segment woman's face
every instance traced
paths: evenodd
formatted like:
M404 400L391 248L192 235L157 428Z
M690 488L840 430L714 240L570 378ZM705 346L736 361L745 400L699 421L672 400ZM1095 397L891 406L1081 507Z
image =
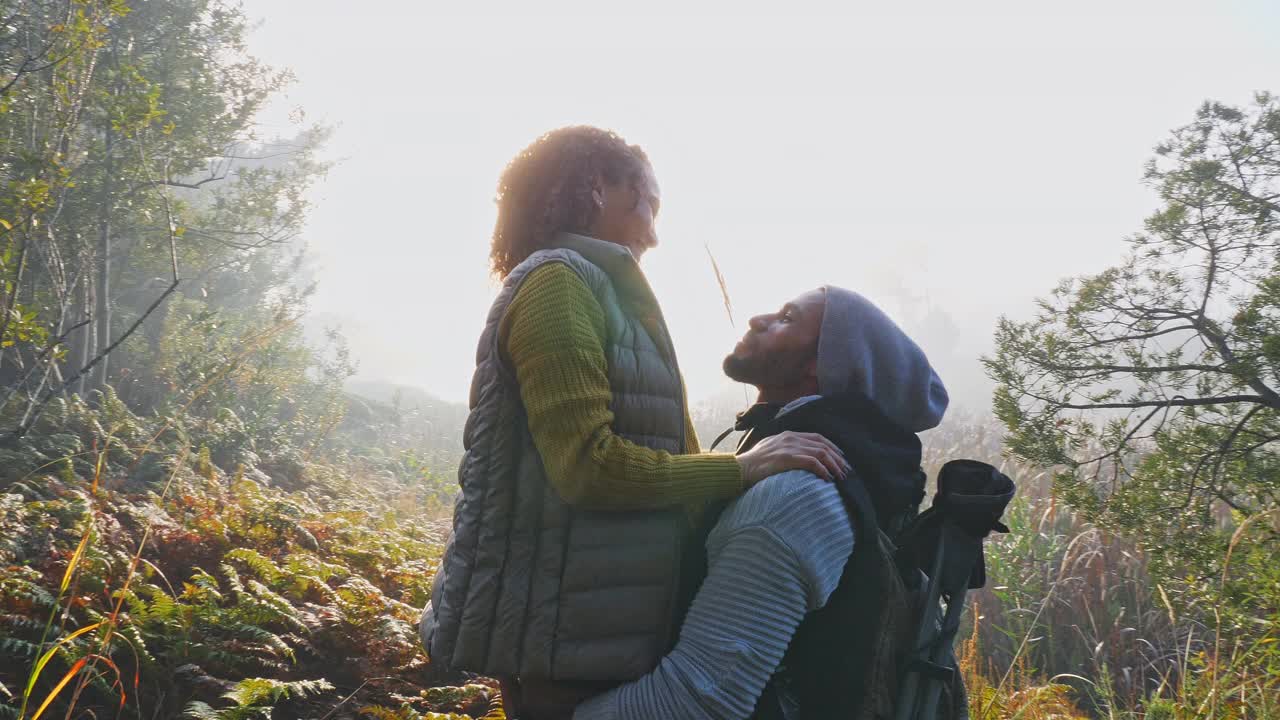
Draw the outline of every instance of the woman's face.
M657 246L658 242L655 227L660 201L659 187L651 167L646 163L641 177L634 182L625 180L615 185L603 181L595 192L598 214L589 233L596 238L627 247L638 261L647 249Z

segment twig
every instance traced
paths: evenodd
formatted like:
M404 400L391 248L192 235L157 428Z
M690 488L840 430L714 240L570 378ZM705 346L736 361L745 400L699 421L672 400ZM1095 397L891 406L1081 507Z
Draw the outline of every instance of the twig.
M12 385L5 397L0 403L0 408L7 407L8 403L21 387L25 386L26 382L39 366L40 362L55 348L62 344L72 332L92 322L92 315L73 325L62 333L50 343L32 361L32 365L18 382Z
M1184 398L1178 399L1105 403L1053 403L1060 409L1090 410L1095 409L1134 409L1170 406L1175 407L1187 407L1239 403L1253 403L1271 406L1267 399L1259 395L1229 395L1227 396L1200 398Z
M175 279L169 286L120 337L113 341L77 372L47 392L30 411L29 418L7 434L13 438L21 438L39 418L44 408L53 397L61 393L73 383L89 372L117 347L131 336L141 325L179 285L179 280Z

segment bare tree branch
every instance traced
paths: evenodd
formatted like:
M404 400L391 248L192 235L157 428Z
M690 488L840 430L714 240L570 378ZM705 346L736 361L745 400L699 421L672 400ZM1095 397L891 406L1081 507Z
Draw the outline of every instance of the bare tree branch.
M187 183L165 179L149 180L138 184L128 190L123 196L127 197L131 196L142 190L153 187L160 186L166 186L190 189L198 189L208 183L226 179L226 174L221 175L214 175L200 180L193 183Z
M1202 398L1175 398L1167 400L1160 400L1105 403L1060 403L1049 401L1056 407L1062 409L1084 410L1105 409L1137 409L1168 406L1175 407L1187 407L1230 404L1235 403L1253 403L1270 406L1266 399L1259 395L1229 395L1225 396Z
M96 354L89 362L73 375L65 379L58 385L46 391L44 397L37 401L29 411L28 418L17 427L7 433L10 438L21 438L38 419L44 408L52 398L62 393L75 382L90 372L106 357L133 334L142 324L178 287L180 281L175 279L162 294L153 301L150 305L131 325L124 333Z
M47 345L32 361L31 366L21 378L10 386L3 400L0 400L0 409L5 408L19 389L26 385L32 374L40 367L40 363L55 349L64 343L67 338L75 331L87 325L93 321L92 315L87 317L69 327Z
M1240 364L1235 353L1228 343L1222 333L1217 329L1216 324L1206 318L1203 318L1196 323L1198 331L1208 341L1226 362L1239 368ZM1258 377L1252 375L1242 378L1248 386L1264 398L1265 403L1274 409L1280 409L1280 394L1268 386Z
M1056 372L1109 373L1154 374L1174 372L1227 372L1224 364L1215 365L1199 364L1184 364L1145 366L1135 366L1100 364L1088 365L1067 365L1047 362L1038 364Z

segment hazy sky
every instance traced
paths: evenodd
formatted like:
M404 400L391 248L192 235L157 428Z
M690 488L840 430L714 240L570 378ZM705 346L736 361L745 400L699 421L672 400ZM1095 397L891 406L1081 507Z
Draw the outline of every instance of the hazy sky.
M1028 316L1034 300L1066 275L1094 272L1116 261L1156 201L1140 183L1143 162L1170 128L1187 123L1204 98L1246 103L1254 90L1280 90L1280 1L844 2L445 3L402 0L244 0L248 15L262 20L250 47L263 60L295 70L299 82L262 119L266 132L290 133L287 113L300 106L308 119L338 126L328 153L341 161L315 191L307 237L320 286L314 305L317 319L344 327L364 376L415 384L448 399L465 399L479 330L497 287L486 272L496 179L507 160L541 132L564 124L589 123L614 129L649 152L662 188L661 245L642 264L668 317L693 400L722 388L719 364L750 316L824 282L853 288L876 300L918 338L960 400L970 406L987 402L977 355L987 351L998 315ZM703 244L715 253L731 290L738 329L730 327Z

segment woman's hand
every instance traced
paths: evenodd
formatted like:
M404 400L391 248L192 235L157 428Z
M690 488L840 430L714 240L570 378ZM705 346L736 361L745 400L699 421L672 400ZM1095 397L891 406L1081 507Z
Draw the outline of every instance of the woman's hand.
M820 434L787 431L764 439L750 450L737 456L746 487L750 487L771 475L790 470L806 470L828 481L844 477L851 469L842 452L830 441Z

